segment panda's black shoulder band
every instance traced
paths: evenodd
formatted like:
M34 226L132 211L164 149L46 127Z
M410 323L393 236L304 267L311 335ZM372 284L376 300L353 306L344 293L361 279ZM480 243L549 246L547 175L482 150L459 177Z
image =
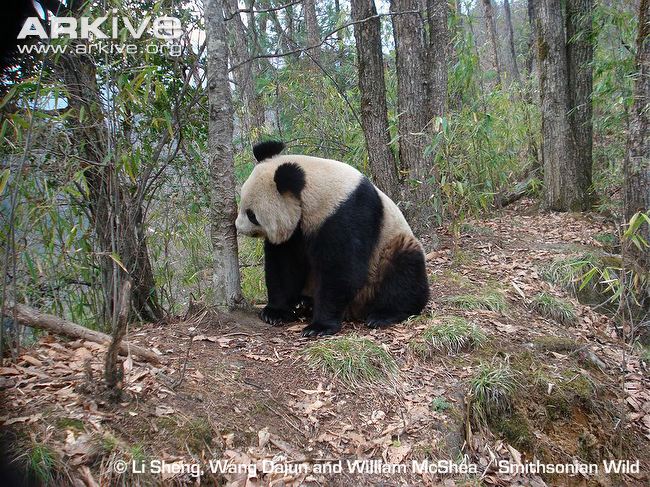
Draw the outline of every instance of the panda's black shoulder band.
M253 152L255 159L259 162L261 162L276 155L280 154L285 147L284 143L280 141L266 141L256 144L253 148Z
M305 185L305 172L297 163L290 162L279 165L275 172L274 179L278 191L282 194L289 192L293 194L294 196L299 197Z

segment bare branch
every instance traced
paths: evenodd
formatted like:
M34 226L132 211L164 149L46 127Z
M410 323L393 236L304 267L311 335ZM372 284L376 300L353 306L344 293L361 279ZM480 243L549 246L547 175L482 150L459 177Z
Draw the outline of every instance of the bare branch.
M422 15L420 10L412 10L406 11L377 14L355 21L348 22L324 35L320 42L313 45L308 46L281 53L269 54L263 54L257 55L230 67L229 72L231 72L241 66L251 62L257 59L278 58L309 51L322 46L327 40L340 31L354 25L366 22L375 18L390 17L400 15L415 14Z

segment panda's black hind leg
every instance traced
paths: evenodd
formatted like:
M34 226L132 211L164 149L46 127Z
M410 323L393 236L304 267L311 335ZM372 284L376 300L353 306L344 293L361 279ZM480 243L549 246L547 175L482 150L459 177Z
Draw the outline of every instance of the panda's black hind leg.
M400 247L395 251L391 260L388 264L374 299L367 311L366 325L372 328L379 328L403 321L410 316L419 314L426 305L429 298L429 288L425 266L424 256L417 242L413 241L400 242Z

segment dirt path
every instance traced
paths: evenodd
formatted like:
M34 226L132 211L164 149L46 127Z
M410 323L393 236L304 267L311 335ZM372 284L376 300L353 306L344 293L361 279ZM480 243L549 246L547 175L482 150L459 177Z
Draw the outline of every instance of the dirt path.
M249 316L220 317L207 315L169 325L149 325L129 331L129 339L158 351L165 365L158 367L126 361L125 402L115 407L105 403L99 391L103 354L100 346L45 337L15 364L0 369L0 385L4 398L2 416L4 436L13 443L12 449L33 453L35 445L46 445L55 461L54 476L104 485L191 483L193 473L115 473L116 462L163 460L181 469L199 461L205 466L210 459L229 459L243 471L201 476L204 484L253 485L418 485L632 485L647 485L650 468L650 378L636 350L620 342L611 319L580 303L559 286L542 280L542 273L555 260L603 249L594 237L614 230L606 224L583 216L536 214L530 202L522 202L493 218L468 224L455 253L448 236L442 235L442 248L427 255L432 291L429 316L383 330L370 330L359 324L346 324L342 336L361 335L379 344L393 356L399 369L391 381L355 387L309 366L303 351L316 342L300 337L301 323L274 329ZM468 420L466 401L469 382L483 364L506 364L515 374L516 390L511 405L487 427ZM475 350L422 358L409 344L444 316L459 316L478 326L489 339ZM597 463L610 459L640 460L641 473L576 475L498 473L496 469L499 459L515 465L537 459L547 463ZM531 300L542 291L571 302L576 318L564 325L531 310ZM469 309L451 296L481 296L490 290L506 298L500 310ZM346 461L379 460L365 467L405 465L407 470L357 474ZM452 473L416 471L441 460L459 462ZM341 460L342 472L318 473L312 466L335 470ZM273 459L284 471L265 473Z

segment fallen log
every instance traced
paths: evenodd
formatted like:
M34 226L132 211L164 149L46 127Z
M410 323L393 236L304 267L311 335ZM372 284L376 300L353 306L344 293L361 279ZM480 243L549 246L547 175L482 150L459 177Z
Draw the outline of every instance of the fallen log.
M515 184L513 188L502 192L495 195L493 205L495 208L500 209L514 203L528 194L533 187L533 183L538 177L539 169L534 169L527 174L523 180Z
M53 315L43 313L38 310L22 304L15 304L12 306L7 306L5 313L7 317L16 319L20 324L49 331L53 333L76 339L82 339L108 346L112 340L112 336L93 330L89 329ZM129 352L135 357L150 362L159 363L160 359L155 353L142 347L122 341L119 347L119 353L127 356Z

